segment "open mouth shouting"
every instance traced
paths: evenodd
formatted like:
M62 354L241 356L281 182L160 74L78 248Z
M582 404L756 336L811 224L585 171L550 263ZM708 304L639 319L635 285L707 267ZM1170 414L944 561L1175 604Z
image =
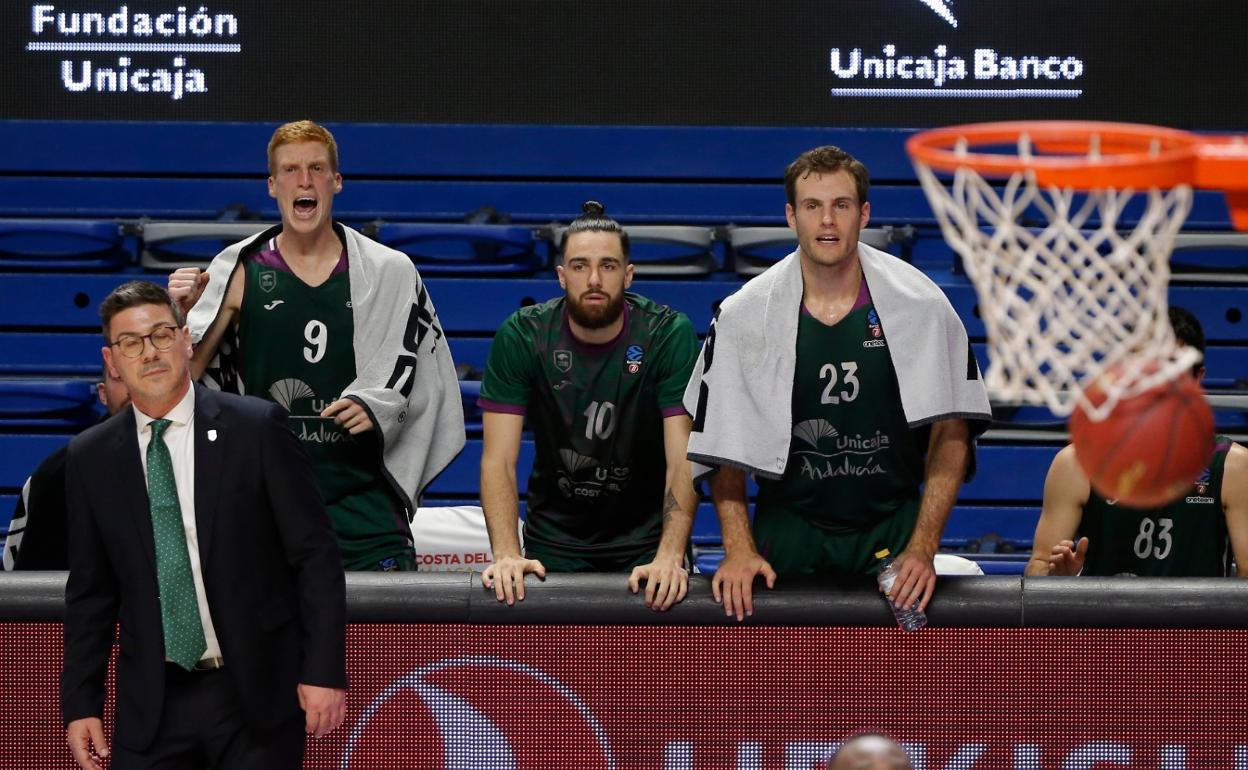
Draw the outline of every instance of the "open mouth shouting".
M315 215L318 208L318 202L315 197L307 196L300 196L295 198L293 205L293 213L300 218L310 218Z

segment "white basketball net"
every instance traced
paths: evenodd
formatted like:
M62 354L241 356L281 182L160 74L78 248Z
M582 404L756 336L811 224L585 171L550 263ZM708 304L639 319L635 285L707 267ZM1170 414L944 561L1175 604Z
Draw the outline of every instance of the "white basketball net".
M1080 193L1068 189L1040 188L1031 172L1018 172L996 187L972 168L960 167L946 186L927 165L916 160L918 175L948 242L960 256L979 297L980 314L988 335L990 364L984 380L995 403L1043 404L1063 418L1080 404L1092 420L1104 420L1117 403L1173 379L1201 359L1197 350L1177 344L1168 316L1169 257L1175 236L1191 209L1190 186L1144 192L1105 190ZM1116 226L1122 212L1134 198L1145 208L1133 230L1119 232ZM1082 387L1096 381L1105 398L1091 404ZM1100 377L1112 366L1113 376Z

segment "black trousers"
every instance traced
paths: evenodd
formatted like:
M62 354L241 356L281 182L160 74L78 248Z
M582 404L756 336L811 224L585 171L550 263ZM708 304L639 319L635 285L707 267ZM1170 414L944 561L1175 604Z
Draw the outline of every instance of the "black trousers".
M245 724L237 695L224 669L187 672L172 664L167 664L164 708L156 738L146 751L137 753L116 745L112 747L111 770L293 770L301 767L305 747L304 722L302 718L294 719L274 730L258 734Z

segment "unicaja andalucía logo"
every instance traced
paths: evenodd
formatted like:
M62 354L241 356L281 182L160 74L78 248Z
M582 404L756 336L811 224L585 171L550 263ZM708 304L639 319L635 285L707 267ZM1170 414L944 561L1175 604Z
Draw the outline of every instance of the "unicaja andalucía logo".
M957 28L958 24L951 7L952 3L945 0L919 0L951 25L950 26Z
M551 766L552 757L573 757L585 770L615 770L617 765L604 728L585 702L572 689L553 676L526 663L489 656L462 656L435 661L398 677L375 696L352 727L339 764L340 770L363 770L377 766L381 758L413 770L537 770ZM394 728L401 727L404 734L397 735Z

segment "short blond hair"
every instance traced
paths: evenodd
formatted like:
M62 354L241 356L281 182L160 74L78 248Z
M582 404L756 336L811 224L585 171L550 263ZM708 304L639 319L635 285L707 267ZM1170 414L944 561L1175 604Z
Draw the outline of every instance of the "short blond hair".
M287 123L277 128L269 141L267 150L269 174L273 176L276 172L275 165L275 151L282 145L304 142L318 142L324 144L328 151L331 170L335 174L339 172L338 149L332 133L322 126L310 120L302 120Z

